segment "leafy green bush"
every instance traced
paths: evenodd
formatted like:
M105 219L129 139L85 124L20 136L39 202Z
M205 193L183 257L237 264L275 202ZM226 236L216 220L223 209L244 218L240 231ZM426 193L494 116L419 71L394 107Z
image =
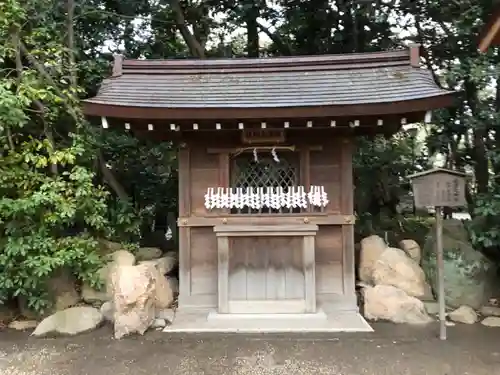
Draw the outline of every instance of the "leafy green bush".
M473 218L467 227L469 231L472 243L475 248L480 250L487 256L500 265L500 192L496 185L491 193L479 195L476 199Z
M79 279L95 285L99 282L95 276L101 262L94 235L104 233L108 227L106 217L106 202L107 192L100 187L95 187L93 183L93 174L75 162L81 151L77 146L61 150L52 150L49 141L30 139L4 153L4 157L0 159L0 302L16 296L27 297L29 307L42 312L51 302L47 293L47 282L54 271L63 268L70 270ZM57 166L58 174L50 173L50 166Z

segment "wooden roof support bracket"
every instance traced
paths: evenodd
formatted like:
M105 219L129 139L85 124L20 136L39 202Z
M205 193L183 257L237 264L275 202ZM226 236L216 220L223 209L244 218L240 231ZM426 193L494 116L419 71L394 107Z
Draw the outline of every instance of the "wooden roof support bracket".
M419 68L420 66L420 51L421 45L417 43L412 43L414 44L410 44L410 64L412 67Z
M122 75L123 73L123 66L124 56L119 54L114 54L116 55L113 55L114 60L113 65L112 73L112 77L118 77Z

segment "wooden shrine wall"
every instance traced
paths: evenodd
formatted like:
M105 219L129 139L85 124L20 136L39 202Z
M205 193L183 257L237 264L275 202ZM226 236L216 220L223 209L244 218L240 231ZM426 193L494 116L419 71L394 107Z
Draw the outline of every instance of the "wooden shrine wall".
M229 186L229 164L230 155L226 153L213 153L214 149L228 149L242 146L237 135L210 133L211 135L193 132L191 138L185 138L185 147L179 151L179 187L180 288L179 307L215 307L217 300L217 249L213 226L222 224L223 217L230 223L236 219L241 221L237 224L248 224L252 222L281 224L285 215L267 215L259 217L255 215L247 215L243 218L224 212L207 211L204 205L204 197L207 187ZM339 218L353 213L352 160L350 139L320 136L313 137L311 132L288 136L288 143L300 147L300 177L302 185L323 185L327 190L330 202L323 213L316 217L313 213L293 214L293 220L300 224L306 216L313 225L316 219ZM320 226L316 238L316 287L318 301L347 294L354 294L353 225L339 223ZM262 255L254 250L262 239L255 239L253 249L248 249L246 258L247 264L260 264ZM287 255L283 254L295 240L289 238L282 250L277 248L279 241L274 244L275 258L281 253L293 263L295 248ZM321 151L310 151L304 146L323 146ZM237 262L238 254L231 262Z

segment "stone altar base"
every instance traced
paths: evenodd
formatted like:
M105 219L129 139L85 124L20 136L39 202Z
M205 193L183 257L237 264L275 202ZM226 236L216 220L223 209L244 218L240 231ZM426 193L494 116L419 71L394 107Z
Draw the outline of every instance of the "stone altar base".
M205 332L232 333L300 333L353 332L373 332L372 328L358 312L348 311L329 313L320 309L316 314L218 314L214 309L198 310L186 310L177 310L171 325L166 327L163 332L201 333Z

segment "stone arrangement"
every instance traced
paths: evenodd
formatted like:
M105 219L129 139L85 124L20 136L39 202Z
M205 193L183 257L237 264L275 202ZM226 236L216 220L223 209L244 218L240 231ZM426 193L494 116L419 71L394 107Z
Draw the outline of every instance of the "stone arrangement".
M135 255L115 243L101 240L102 248L110 261L98 272L105 286L101 291L84 284L79 291L74 280L65 269L55 273L48 286L55 300L54 312L40 322L21 302L21 314L28 320L13 320L8 327L18 330L34 330L32 336L44 336L55 333L72 335L94 329L107 322L113 324L115 338L120 338L132 333L144 334L148 329L161 328L173 321L174 311L170 308L178 291L178 280L167 275L177 264L177 252L164 253L157 247L141 247ZM384 320L396 323L417 324L427 324L437 318L438 308L433 291L435 287L435 260L433 249L435 239L431 230L423 251L417 242L409 239L401 241L398 248L388 246L381 237L374 235L364 238L361 242L358 268L359 284L362 290L364 316L371 321ZM448 326L456 323L473 324L480 321L483 326L500 327L500 304L493 296L500 291L500 285L491 265L485 257L470 245L465 228L455 220L444 220L443 230L445 273L445 288Z
M434 298L436 266L434 247L434 229L428 234L424 252L415 240L404 240L399 243L399 248L389 247L381 237L374 235L365 238L361 241L358 271L364 304L364 316L370 320L384 320L396 323L425 324L434 320L438 314L438 304ZM470 245L466 231L462 223L457 220L445 220L443 226L443 234L445 266L445 288L448 326L456 323L471 324L481 321L484 326L500 326L500 307L492 295L500 291L500 287L492 266L484 256Z
M101 248L110 261L98 272L104 285L101 291L84 284L78 293L74 279L67 273L62 271L54 275L51 286L55 301L54 312L39 322L34 316L29 320L16 320L10 323L9 328L20 330L34 329L32 336L42 337L51 334L73 335L94 329L107 322L114 326L114 337L118 339L132 333L142 334L152 328L162 328L173 320L173 312L170 308L178 291L178 280L167 275L177 264L177 252L164 253L157 247L141 247L135 254L123 249L120 245L109 241L101 240ZM21 313L26 317L30 317L30 312L26 310Z

